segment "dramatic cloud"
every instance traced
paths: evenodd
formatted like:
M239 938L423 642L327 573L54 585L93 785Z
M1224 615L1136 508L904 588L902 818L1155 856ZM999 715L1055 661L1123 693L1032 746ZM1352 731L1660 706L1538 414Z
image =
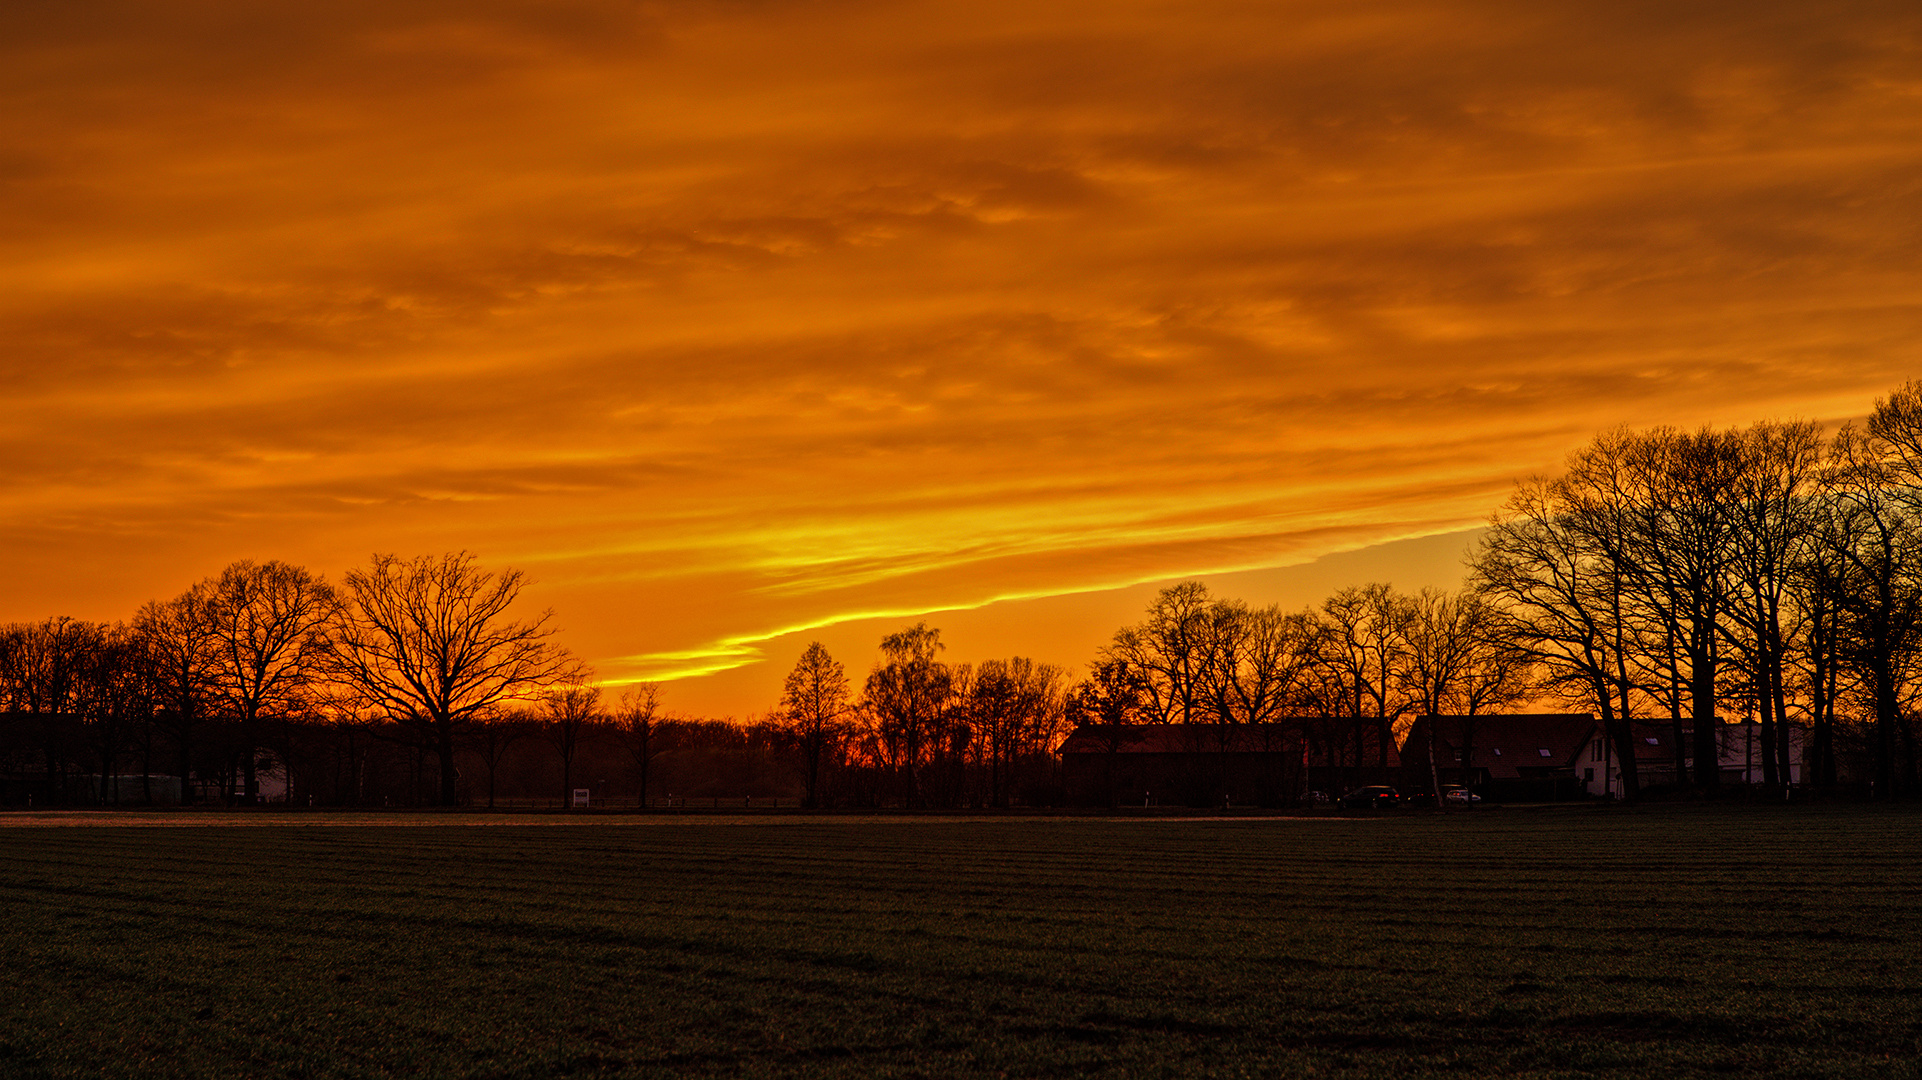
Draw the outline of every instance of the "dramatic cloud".
M744 710L765 705L808 628L1021 598L971 615L985 649L1020 643L1048 597L1304 561L1331 551L1472 527L1522 473L1547 469L1600 426L1853 416L1922 365L1922 15L1909 3L1141 3L368 3L315 7L213 1L179 5L19 2L0 9L0 614L117 617L239 557L284 557L336 575L371 552L464 549L530 570L578 649L614 679L752 668L763 675L683 682L680 705ZM1111 626L1092 625L1044 658L1074 664Z

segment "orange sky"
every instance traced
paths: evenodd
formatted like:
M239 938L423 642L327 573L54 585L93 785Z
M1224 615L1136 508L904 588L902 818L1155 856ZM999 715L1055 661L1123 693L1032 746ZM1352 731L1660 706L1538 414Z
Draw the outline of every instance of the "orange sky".
M1906 3L843 3L105 3L16 0L0 8L0 618L120 618L239 557L290 559L334 577L372 552L465 549L529 572L575 648L607 678L672 677L671 706L741 714L766 708L813 629L859 673L881 632L930 610L962 660L1018 652L1076 666L1166 578L1205 574L1228 594L1305 603L1336 579L1449 580L1464 537L1522 473L1548 469L1601 426L1855 416L1922 366L1922 8ZM1306 570L1259 572L1342 550L1426 536Z

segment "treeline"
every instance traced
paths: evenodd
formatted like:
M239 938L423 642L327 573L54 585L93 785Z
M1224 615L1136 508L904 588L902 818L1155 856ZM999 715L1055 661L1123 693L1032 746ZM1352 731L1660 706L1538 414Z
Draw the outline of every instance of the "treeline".
M665 795L791 795L809 805L1002 806L1056 801L1061 781L1054 749L1075 726L1148 723L1297 726L1317 761L1383 764L1411 718L1426 714L1482 715L1527 702L1555 701L1598 714L1614 746L1627 798L1639 792L1637 733L1665 724L1675 758L1660 780L1716 788L1724 719L1756 720L1767 785L1786 784L1799 763L1805 782L1824 787L1859 778L1879 796L1922 793L1916 726L1922 657L1922 382L1878 400L1868 420L1827 435L1813 423L1760 423L1744 429L1612 431L1574 454L1564 475L1523 481L1478 542L1462 589L1404 594L1382 584L1345 588L1308 611L1248 606L1189 581L1160 592L1141 623L1121 629L1073 686L1061 668L1022 658L946 663L939 632L921 623L888 636L859 688L817 642L789 673L778 708L744 725L665 715L658 685L640 684L605 702L588 669L553 640L549 614L515 619L521 575L480 569L465 553L405 560L381 555L334 586L296 566L242 562L119 625L59 619L0 627L0 768L7 802L36 791L51 801L149 801L155 774L181 777L184 799L258 800L264 768L316 802L450 805L571 791L577 779L645 801Z
M795 668L780 709L743 723L668 715L657 684L641 683L610 695L591 683L591 671L553 640L549 613L517 620L510 611L523 582L518 571L489 572L460 553L406 561L383 555L334 586L300 566L240 561L170 600L148 603L127 623L103 624L63 618L0 627L0 801L15 805L290 802L358 806L496 805L503 800L564 803L581 786L598 800L658 805L665 800L786 797L814 805L986 806L1054 801L1059 775L1051 755L1066 722L1063 670L1020 658L962 665L942 662L939 632L920 624L882 641L882 656L853 700L845 672L817 643Z
M380 555L335 586L302 568L279 562L238 562L170 600L147 603L129 623L101 624L63 618L0 627L0 765L6 802L153 801L155 775L177 777L182 799L214 797L230 802L259 801L263 770L314 775L325 758L360 774L396 755L433 774L434 802L450 804L460 799L459 757L468 730L563 688L583 686L588 670L553 639L549 613L520 621L509 614L523 582L518 571L483 571L465 552L406 560ZM395 754L362 748L385 743ZM120 778L135 775L133 792Z
M942 662L939 631L920 623L882 639L881 655L854 698L845 670L818 642L810 644L786 679L781 705L770 718L788 733L800 757L804 802L812 807L833 803L921 807L1050 805L1059 801L1060 773L1052 752L1070 727L1063 669L1019 657L971 665Z
M1725 718L1756 720L1767 785L1788 783L1798 742L1805 782L1835 787L1856 757L1875 795L1918 794L1917 706L1922 678L1922 383L1910 383L1877 403L1868 421L1827 435L1813 423L1759 423L1744 429L1614 431L1572 455L1565 475L1521 482L1474 550L1463 589L1403 595L1383 584L1341 590L1317 609L1292 612L1215 599L1192 581L1161 592L1142 623L1120 630L1072 696L1076 719L1102 723L1303 724L1311 744L1350 739L1386 758L1393 734L1414 716L1440 712L1472 716L1526 701L1558 700L1601 716L1621 766L1624 795L1637 795L1637 732L1654 723L1671 728L1675 759L1663 779L1713 791L1720 783L1719 740ZM1791 740L1788 724L1808 734Z
M1603 717L1619 750L1631 745L1633 720L1653 716L1673 726L1677 772L1707 790L1718 784L1715 768L1688 769L1681 747L1691 745L1693 762L1712 761L1721 714L1758 717L1768 784L1785 782L1791 762L1785 723L1806 726L1805 775L1815 785L1834 785L1840 777L1841 746L1864 746L1873 790L1880 795L1919 793L1915 706L1922 681L1917 665L1922 623L1922 383L1912 382L1878 402L1864 426L1848 425L1826 439L1813 423L1765 423L1741 430L1614 432L1573 456L1564 477L1524 483L1493 524L1475 562L1474 586L1502 613L1497 632L1538 667L1546 688L1589 705Z
M1163 589L1150 604L1145 621L1119 630L1070 697L1070 713L1078 723L1116 726L1142 723L1268 726L1300 730L1310 759L1329 764L1386 768L1401 729L1413 716L1440 713L1484 713L1525 699L1532 689L1527 662L1490 633L1493 610L1476 595L1427 590L1408 596L1383 583L1343 588L1318 607L1296 612L1213 597L1198 581Z

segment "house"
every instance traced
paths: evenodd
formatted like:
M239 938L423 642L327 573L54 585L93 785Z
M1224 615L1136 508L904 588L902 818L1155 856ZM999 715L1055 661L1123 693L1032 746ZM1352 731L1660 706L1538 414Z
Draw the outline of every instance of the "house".
M1761 784L1764 774L1759 723L1746 721L1721 723L1718 734L1720 779L1724 785ZM1643 789L1677 783L1675 729L1672 720L1648 721L1637 719L1633 725L1638 780ZM1619 797L1621 772L1618 753L1597 722L1588 737L1589 745L1581 765L1586 791L1598 797ZM1783 724L1777 729L1787 734L1790 752L1789 784L1800 783L1805 730L1797 724ZM1685 768L1694 769L1692 724L1685 719L1681 737L1681 751Z
M1553 801L1582 797L1594 771L1584 764L1592 734L1599 729L1592 714L1511 714L1422 716L1413 722L1402 744L1402 784L1405 791L1426 791L1438 776L1440 782L1461 784L1494 801ZM1435 771L1430 773L1430 733L1434 745Z

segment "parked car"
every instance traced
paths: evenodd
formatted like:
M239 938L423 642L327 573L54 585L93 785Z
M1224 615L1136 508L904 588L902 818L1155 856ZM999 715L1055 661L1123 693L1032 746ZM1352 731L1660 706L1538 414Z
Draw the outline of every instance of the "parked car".
M1383 809L1396 807L1400 802L1400 796L1395 788L1385 785L1369 785L1346 794L1341 801L1342 807L1350 809Z
M1443 797L1447 802L1469 804L1482 802L1482 797L1473 793L1463 785L1443 785L1442 792Z

